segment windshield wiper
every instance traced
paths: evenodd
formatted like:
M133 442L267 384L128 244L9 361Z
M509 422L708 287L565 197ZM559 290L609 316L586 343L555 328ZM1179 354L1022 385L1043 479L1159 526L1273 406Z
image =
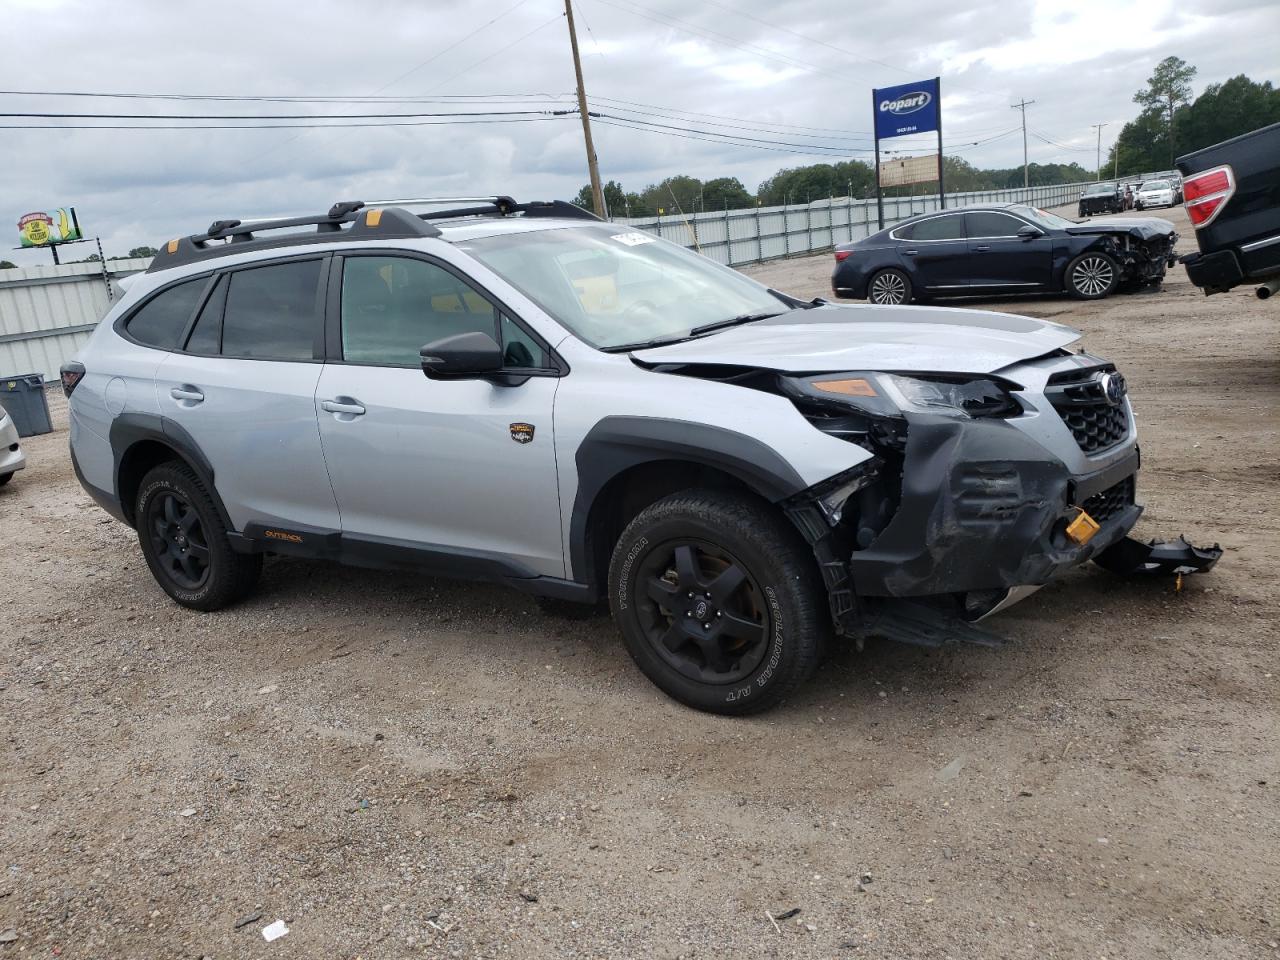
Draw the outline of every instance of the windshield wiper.
M779 316L782 312L755 312L741 315L695 327L686 334L659 338L643 341L601 348L602 352L618 353L670 345L681 342L723 329L747 323Z
M688 335L681 335L660 338L600 348L602 352L611 353L620 353L669 345L690 339Z
M695 327L690 330L690 337L748 323L780 316L782 312L756 312L743 314L733 317Z

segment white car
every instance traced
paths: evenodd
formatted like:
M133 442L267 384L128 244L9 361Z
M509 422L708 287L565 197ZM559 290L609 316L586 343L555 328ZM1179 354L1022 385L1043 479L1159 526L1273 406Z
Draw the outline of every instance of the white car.
M0 486L7 484L12 478L15 472L25 468L26 460L19 441L19 436L16 425L13 420L1 406L0 408Z
M1173 187L1168 180L1154 180L1143 183L1136 196L1136 207L1140 210L1160 206L1175 206L1175 195Z

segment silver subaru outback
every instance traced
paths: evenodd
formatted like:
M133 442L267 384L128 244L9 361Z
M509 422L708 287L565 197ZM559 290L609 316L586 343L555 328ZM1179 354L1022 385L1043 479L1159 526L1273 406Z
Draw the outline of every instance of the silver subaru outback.
M562 608L608 603L631 656L670 696L700 709L740 715L775 705L815 671L830 638L875 635L928 644L975 634L974 622L1090 558L1133 566L1137 437L1123 378L1109 363L1069 349L1079 335L1067 327L1013 315L949 309L833 305L789 297L695 253L560 202L526 203L498 197L432 202L424 214L402 205L336 204L326 215L260 222L217 221L204 233L169 241L62 373L70 401L72 459L83 487L110 513L134 528L154 578L176 602L203 611L228 606L253 589L266 553L503 582ZM1184 564L1208 566L1214 558L1179 556Z

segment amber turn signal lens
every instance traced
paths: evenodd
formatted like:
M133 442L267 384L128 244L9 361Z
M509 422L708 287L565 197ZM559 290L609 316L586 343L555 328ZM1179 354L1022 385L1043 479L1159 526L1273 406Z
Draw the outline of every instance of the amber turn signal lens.
M842 379L840 380L814 381L812 385L817 389L822 391L840 395L862 397L874 397L878 395L871 384L866 379Z

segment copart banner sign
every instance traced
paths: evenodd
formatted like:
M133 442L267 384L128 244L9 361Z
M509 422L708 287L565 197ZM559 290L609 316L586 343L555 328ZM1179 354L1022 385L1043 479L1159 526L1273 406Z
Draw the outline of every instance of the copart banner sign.
M904 135L934 131L939 128L939 78L874 90L876 135L880 140Z

